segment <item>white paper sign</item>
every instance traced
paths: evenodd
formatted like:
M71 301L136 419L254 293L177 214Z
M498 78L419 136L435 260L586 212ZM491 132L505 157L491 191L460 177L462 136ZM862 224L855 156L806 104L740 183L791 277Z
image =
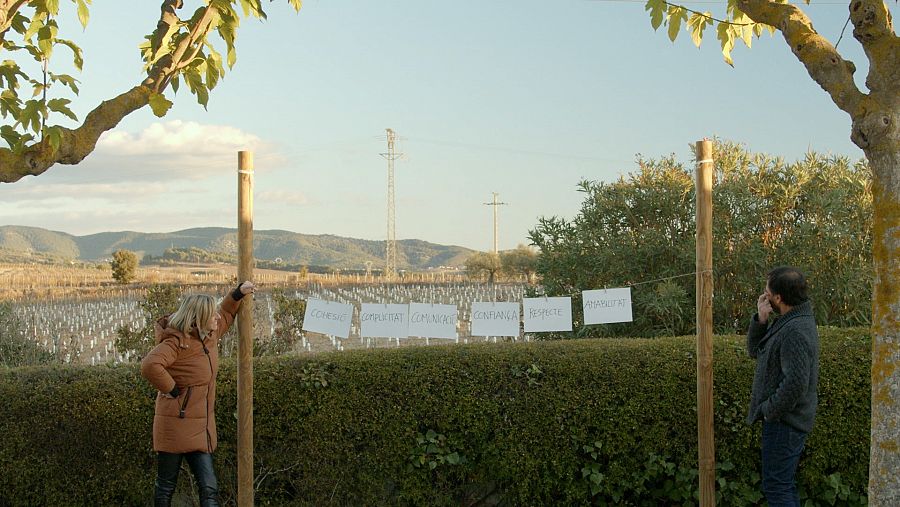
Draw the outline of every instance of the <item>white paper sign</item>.
M457 305L451 305L420 303L409 303L409 336L434 338L457 339Z
M349 335L353 311L353 305L314 299L308 299L302 329L305 331L310 331L335 336L346 339Z
M520 330L520 305L516 302L473 302L471 310L471 336L519 336Z
M523 299L524 319L524 332L572 331L571 297L540 297Z
M380 304L362 303L360 313L361 337L408 338L408 318L409 306L405 304Z
M585 325L623 322L629 322L633 321L632 310L631 288L620 288L583 291L583 299L584 321Z

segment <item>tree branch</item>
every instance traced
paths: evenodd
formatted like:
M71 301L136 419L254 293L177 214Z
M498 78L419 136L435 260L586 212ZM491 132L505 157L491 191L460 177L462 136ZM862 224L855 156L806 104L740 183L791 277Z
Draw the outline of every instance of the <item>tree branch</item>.
M864 95L858 88L853 79L855 65L851 62L843 59L831 43L815 31L810 20L803 11L793 4L783 4L768 0L737 0L737 6L754 21L770 25L779 29L792 51L805 67L812 78L827 92L838 107L853 116Z
M21 153L17 154L6 148L0 148L0 182L5 183L15 182L28 175L40 175L57 163L72 165L77 164L93 151L99 138L103 133L112 129L126 116L148 104L152 90L146 86L140 85L110 100L103 102L88 114L81 126L75 129L60 128L63 133L58 150L53 150L48 138L28 148Z
M849 7L851 20L854 26L853 36L861 43L870 63L870 67L866 82L867 87L875 94L886 92L896 95L900 90L900 79L897 79L898 65L900 61L900 41L894 32L892 24L891 14L888 8L882 0L854 0Z
M183 0L165 0L161 6L161 12L160 19L157 24L156 35L151 42L151 45L159 50L162 44L163 39L171 27L177 24L181 21L175 11L183 6ZM143 85L149 87L154 91L160 93L167 86L168 82L165 71L171 65L172 59L171 54L167 54L158 60L151 68L148 72L148 77L143 81Z

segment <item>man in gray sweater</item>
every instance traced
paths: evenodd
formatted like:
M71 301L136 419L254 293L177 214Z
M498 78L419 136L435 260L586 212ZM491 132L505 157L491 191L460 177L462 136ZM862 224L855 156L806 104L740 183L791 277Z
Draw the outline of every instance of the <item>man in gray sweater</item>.
M758 420L763 420L762 441L762 489L770 506L800 506L795 477L798 464L808 433L812 430L817 404L819 340L811 304L807 297L807 285L803 274L794 267L778 267L768 274L765 292L757 299L758 312L751 320L747 337L747 347L750 356L757 359L747 423L752 424ZM772 318L773 309L781 316L776 319Z

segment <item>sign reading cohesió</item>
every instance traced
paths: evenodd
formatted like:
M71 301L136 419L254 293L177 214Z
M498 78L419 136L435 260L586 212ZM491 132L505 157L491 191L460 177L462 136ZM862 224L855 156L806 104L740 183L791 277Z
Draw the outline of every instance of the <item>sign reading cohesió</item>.
M585 325L625 322L633 321L631 291L630 287L621 288L593 290L583 291L583 299L584 321Z
M353 312L353 306L350 304L345 304L315 299L308 299L302 329L305 331L310 331L345 338L349 336L350 328Z
M533 332L572 331L571 297L540 297L538 298L523 298L524 322L524 332Z
M382 304L362 303L360 314L360 336L371 338L408 338L408 318L409 306L405 304Z
M457 339L457 305L452 305L417 303L409 303L409 336L432 338Z
M516 302L473 302L471 310L471 336L519 336L520 330L520 305Z

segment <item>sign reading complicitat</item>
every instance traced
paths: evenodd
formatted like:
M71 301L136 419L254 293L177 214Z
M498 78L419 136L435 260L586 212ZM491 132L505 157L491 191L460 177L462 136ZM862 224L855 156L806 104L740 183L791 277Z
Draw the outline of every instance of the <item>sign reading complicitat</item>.
M408 304L380 304L362 303L360 314L360 336L370 338L408 338Z
M516 302L473 302L471 310L471 336L519 336L520 330L520 305Z
M346 339L349 335L353 311L353 305L314 299L308 299L302 329L305 331L310 331L335 336Z
M409 336L431 338L457 339L457 305L451 305L420 303L409 303Z
M632 311L631 288L620 288L583 291L583 299L584 321L586 325L625 322L633 321Z
M524 325L524 332L539 332L572 331L571 297L540 297L523 299Z

